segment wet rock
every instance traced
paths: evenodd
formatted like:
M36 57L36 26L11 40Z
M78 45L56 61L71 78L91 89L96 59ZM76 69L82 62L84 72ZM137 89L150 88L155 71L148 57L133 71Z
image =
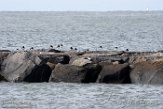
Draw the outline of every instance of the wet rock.
M55 64L61 63L64 64L68 64L70 60L70 57L67 55L41 55L39 56L42 61L41 63L44 64L48 62Z
M104 65L102 70L99 75L98 78L97 82L104 83L130 83L129 73L130 69L129 65L125 63L126 64L116 64L108 65Z
M163 84L163 60L154 60L152 61L147 61L141 62L134 64L133 70L131 71L130 76L132 83L139 84Z
M126 57L115 55L117 56L102 56L92 57L92 61L96 63L108 63L109 64L113 62L117 61L121 64L126 63L128 61L128 57Z
M80 66L84 66L88 64L91 64L92 62L90 58L81 57L83 58L79 58L73 61L71 65Z
M0 82L4 81L7 82L7 81L1 74L0 76Z
M48 52L61 53L62 51L55 49L50 49Z
M12 52L9 50L0 50L0 52Z
M84 76L84 72L82 68L80 67L75 66L71 65L63 65L59 63L60 64L57 64L51 75L50 80L52 82L77 82L77 83L81 82Z
M66 65L61 64L57 64L55 68L52 73L51 78L50 76L50 81L55 82L65 82L80 83L86 83L95 82L98 76L98 75L101 70L101 66L100 66L96 64L89 64L84 67L81 67L68 64Z
M85 75L84 80L81 82L84 83L96 82L97 79L99 74L102 69L102 66L101 66L97 64L89 64L85 66L84 65Z
M53 69L55 65L50 63L46 64L44 64L35 66L31 73L23 80L26 82L48 82L49 80L50 74L51 76L52 69Z
M18 52L16 53L10 53L2 63L1 68L0 74L8 81L11 82L19 82L23 80L30 72L31 74L31 72L35 65L37 65L42 61L37 57L28 52Z

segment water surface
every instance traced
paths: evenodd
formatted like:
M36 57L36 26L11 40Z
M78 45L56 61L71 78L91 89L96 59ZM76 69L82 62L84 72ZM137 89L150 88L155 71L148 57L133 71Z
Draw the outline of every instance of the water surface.
M119 47L118 50L123 50L127 49L134 51L151 51L162 50L163 46L163 11L133 12L128 11L120 12L122 11L116 12L0 12L0 49L9 49L14 50L23 46L23 45L28 48L32 46L35 48L48 48L51 43L55 47L61 43L65 46L60 49L69 50L70 46L76 47L80 50L90 49L93 50L101 50L98 46L103 46L103 50L113 50L117 47Z
M61 43L65 46L58 49L69 50L70 46L76 47L80 50L84 50L88 48L92 50L114 50L116 46L120 50L128 49L134 51L154 51L163 49L163 11L156 11L154 12L0 12L0 49L7 49L14 50L23 46L25 46L28 50L30 47L39 48L48 48L51 43L55 47ZM146 109L163 109L163 86L137 85L123 85L101 84L79 84L57 83L41 83L35 84L15 83L17 84L9 83L0 83L0 108L5 109L53 109L95 109L115 109L119 108ZM100 45L104 48L99 48Z
M29 107L33 109L88 109L115 109L119 108L140 109L162 109L163 107L163 86L137 85L124 85L102 84L81 84L59 83L47 83L29 84L19 83L13 84L15 83L1 83L0 86L0 105L2 109L11 106L20 107L23 109L23 106Z

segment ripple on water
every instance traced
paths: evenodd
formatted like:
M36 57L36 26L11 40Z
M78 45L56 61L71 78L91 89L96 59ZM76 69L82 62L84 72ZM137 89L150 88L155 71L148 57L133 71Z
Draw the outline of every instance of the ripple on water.
M55 45L61 43L65 46L61 49L68 50L71 46L76 47L80 50L91 49L89 50L101 50L101 48L99 49L99 46L103 46L102 50L114 50L115 46L117 46L119 50L124 50L128 49L134 51L151 51L162 50L163 46L162 30L163 24L163 11L158 11L160 12L154 11L156 12L150 12L146 13L142 12L122 12L124 13L118 12L68 12L70 13L64 12L29 12L28 14L25 12L0 12L0 49L7 49L14 50L23 46L28 48L33 47L38 49L41 48L48 48L50 44Z
M119 108L129 108L142 109L147 108L151 109L156 108L163 108L163 102L162 104L163 97L162 92L163 94L163 86L153 86L131 85L124 85L102 84L81 84L59 83L42 83L32 84L18 83L14 84L10 83L1 83L0 86L0 102L3 103L3 101L14 101L18 103L22 101L25 103L31 103L34 107L36 109L55 109L53 108L65 109L70 108L68 109L75 108L75 109L94 108L99 109L110 108L114 109Z

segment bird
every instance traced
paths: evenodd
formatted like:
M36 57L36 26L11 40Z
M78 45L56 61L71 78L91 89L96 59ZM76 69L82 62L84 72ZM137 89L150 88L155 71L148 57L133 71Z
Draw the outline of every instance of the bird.
M76 50L77 50L77 48L73 49Z
M71 50L73 50L73 47L70 47Z
M116 51L117 49L118 51L118 47L114 47Z
M99 48L102 48L102 46L99 46Z
M52 44L51 46L50 44L50 48L53 48Z
M89 51L89 49L86 49L86 51Z
M35 48L31 47L30 50L33 50Z
M61 46L58 44L57 47L58 48Z
M25 50L25 48L26 47L22 46L22 50Z
M118 47L114 47L117 49L118 49Z
M129 49L126 49L126 51L129 51Z

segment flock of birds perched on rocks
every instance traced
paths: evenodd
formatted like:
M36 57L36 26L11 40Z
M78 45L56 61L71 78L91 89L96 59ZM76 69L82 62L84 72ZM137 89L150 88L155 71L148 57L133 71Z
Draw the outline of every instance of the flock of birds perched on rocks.
M63 47L63 44L58 44L56 48L60 48ZM20 50L25 50L25 46L22 46L21 49L16 49L17 51ZM70 47L70 50L79 50L76 48ZM52 49L55 47L52 45L50 45L49 48ZM28 50L34 50L34 47L32 47Z
M63 44L58 44L56 47L57 49L63 47ZM22 46L21 49L16 49L17 51L22 50L24 51L25 50L25 46ZM78 49L71 46L70 49L70 50L74 50L77 51ZM54 49L54 47L55 46L51 45L50 44L49 49ZM28 50L34 50L34 47L32 47ZM103 47L104 46L100 46L98 47L102 49ZM113 47L117 50L118 50L118 47ZM88 49L86 49L86 51L91 51ZM129 51L129 49L124 50L127 51Z

